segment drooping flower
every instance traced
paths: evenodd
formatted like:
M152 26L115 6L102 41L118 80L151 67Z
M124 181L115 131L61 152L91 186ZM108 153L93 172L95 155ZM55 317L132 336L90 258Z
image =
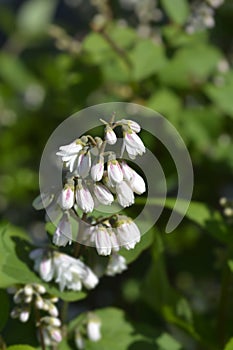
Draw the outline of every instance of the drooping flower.
M123 179L123 174L120 165L116 159L109 159L107 167L108 177L110 184L114 186L115 184L120 183Z
M119 218L116 227L116 234L120 245L125 247L127 250L132 249L134 248L136 244L140 241L140 232L137 226L130 217L119 216Z
M138 133L139 133L141 129L140 125L136 122L131 120L126 119L122 119L117 122L117 124L125 126L128 128L130 128L133 132Z
M126 207L128 207L134 203L134 195L132 190L129 184L125 181L121 181L118 185L117 183L116 186L117 199L120 205L125 208Z
M69 243L70 245L72 242L72 229L71 224L69 218L70 220L69 214L66 212L65 212L62 217L58 224L55 232L53 236L53 243L58 246L65 246Z
M98 225L96 230L95 233L95 243L98 254L106 256L111 254L112 245L108 228L103 226L104 225Z
M100 156L98 160L93 165L91 169L91 174L93 181L97 181L95 182L101 181L101 180L103 176L104 170L104 160L103 156Z
M77 175L82 178L86 178L89 174L89 173L91 166L91 156L89 151L81 151L78 157L77 170Z
M114 254L110 256L110 258L109 262L107 266L106 273L106 275L110 276L114 276L114 275L122 273L123 271L127 269L126 260L124 257L118 254L114 253Z
M74 204L75 197L74 192L74 186L69 184L66 184L63 189L60 195L59 199L59 203L60 207L64 210L68 210L72 208Z
M93 192L99 203L106 205L110 205L114 200L114 198L112 194L107 187L99 183L93 185Z
M92 196L89 190L84 183L80 180L79 181L76 190L76 200L77 204L81 209L84 213L88 213L93 211L94 207L94 201Z
M81 350L85 349L85 342L83 337L78 328L75 332L75 336L74 338L75 344L77 348L77 349Z
M108 144L112 145L116 143L117 139L116 135L112 128L108 125L107 125L105 129L105 139Z
M132 169L132 174L133 174L132 178L130 182L130 186L135 193L140 195L146 191L146 187L145 183L143 179L137 172Z
M90 340L94 342L96 342L100 340L101 338L101 331L100 333L101 326L101 322L99 318L95 315L91 313L90 313L88 317L87 330L87 335Z
M135 132L129 131L125 132L124 133L124 139L122 149L122 155L123 153L125 148L130 158L134 160L137 155L143 155L141 154L145 153L145 147L142 141L138 135Z

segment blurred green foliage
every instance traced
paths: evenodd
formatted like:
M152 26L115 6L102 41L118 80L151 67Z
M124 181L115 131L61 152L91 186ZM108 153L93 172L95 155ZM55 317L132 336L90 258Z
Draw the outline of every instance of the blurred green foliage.
M0 1L0 165L0 210L3 222L10 222L22 228L9 227L2 230L0 243L1 289L16 283L39 280L24 255L29 248L28 236L22 230L34 233L36 225L43 220L43 216L31 210L31 202L38 193L38 170L41 155L46 142L53 130L72 113L94 104L113 101L134 102L151 108L161 113L176 127L189 149L193 163L195 177L194 200L204 203L192 203L184 221L171 235L164 235L164 229L169 209L175 204L170 200L158 224L133 251L123 253L129 262L133 262L128 271L113 282L106 277L96 296L91 295L83 302L84 307L117 306L125 311L109 308L98 311L103 320L103 338L99 344L87 343L87 349L120 349L139 350L143 349L176 350L180 349L233 350L231 338L233 334L232 300L229 296L232 286L231 275L233 256L232 228L220 212L218 201L221 196L233 197L232 175L233 167L233 101L232 38L233 2L228 0L215 11L215 25L211 30L200 27L191 34L187 32L186 25L193 13L194 2L185 0L161 0L158 6L163 15L158 21L146 20L124 1L86 1L30 0L19 2L13 1ZM3 335L9 345L15 341L36 346L35 334L27 339L27 330L20 330L13 340L10 331L16 321L10 321ZM154 150L161 158L165 173L168 173L168 190L174 194L176 178L175 169L171 171L168 156L160 146ZM2 289L0 301L0 328L8 321L4 318L8 311L8 297ZM86 297L81 293L59 293L63 300L77 300ZM60 348L66 350L73 347L65 339ZM59 294L55 287L46 286L52 293ZM30 348L23 346L8 348L17 350ZM16 247L22 247L20 254L15 251Z

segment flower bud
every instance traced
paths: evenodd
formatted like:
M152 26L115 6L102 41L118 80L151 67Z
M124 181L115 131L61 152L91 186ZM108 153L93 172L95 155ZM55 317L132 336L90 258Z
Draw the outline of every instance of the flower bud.
M94 163L91 169L91 175L93 180L96 181L101 181L102 177L103 177L104 169L104 160L103 156L100 156L97 162Z
M111 184L114 185L117 183L120 183L123 179L123 174L120 166L117 160L113 159L112 159L108 161L107 172L108 170L108 178Z
M91 341L96 342L100 340L101 338L101 331L100 333L101 324L100 320L94 315L95 316L90 315L89 318L87 325L87 333L88 337Z
M116 143L117 142L117 138L115 133L112 128L108 125L107 125L105 129L105 139L108 144L112 145Z

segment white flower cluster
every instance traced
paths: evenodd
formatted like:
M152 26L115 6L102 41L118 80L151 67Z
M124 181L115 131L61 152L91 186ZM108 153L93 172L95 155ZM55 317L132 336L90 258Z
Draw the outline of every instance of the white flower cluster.
M94 138L90 135L84 136L67 145L61 146L57 154L61 159L66 170L66 181L62 191L58 197L58 202L62 215L53 238L53 243L58 246L64 246L72 242L72 230L70 222L70 216L74 210L77 214L77 209L81 210L84 214L92 213L94 209L100 205L111 205L115 198L124 209L134 204L136 194L140 195L146 191L146 186L143 178L122 159L117 159L116 154L111 151L105 151L107 144L112 145L116 143L118 139L114 129L119 128L123 138L121 153L121 158L125 150L130 158L134 160L137 155L142 155L145 151L145 147L138 134L141 129L137 122L130 120L123 119L119 121L108 123L102 120L105 125L105 136L103 140L99 137ZM106 225L93 225L92 236L88 243L95 243L99 253L103 255L108 255L112 252L109 243L110 240L115 238L114 234L106 235ZM133 222L129 225L131 221L126 219L127 227L124 231L125 237L119 233L118 238L118 245L123 245L128 249L132 249L140 239L139 230ZM104 235L108 242L107 247L104 247L105 251L101 253L99 241L103 242ZM112 228L107 227L109 234ZM88 241L89 233L86 238L86 244ZM121 231L120 225L116 230Z
M17 306L15 306L11 313L11 318L18 318L22 322L27 322L30 316L31 310L35 308L40 311L47 312L49 315L40 318L37 322L37 327L40 327L42 332L45 345L51 346L52 345L57 345L62 339L61 328L61 322L58 316L58 308L54 305L59 299L55 297L50 297L46 296L46 291L45 287L39 284L33 284L28 284L18 290L14 296L13 300Z
M82 350L80 349L85 349L85 341L86 337L90 340L94 342L100 341L101 337L101 321L99 317L95 314L92 312L88 312L88 313L81 324L76 328L75 333L75 342L77 349Z
M81 290L83 286L88 289L92 289L95 288L99 281L97 277L89 267L84 264L81 260L59 252L51 252L47 253L42 249L36 249L30 253L30 258L35 261L34 268L39 274L43 281L49 282L53 280L59 284L60 291L62 291L66 288L69 290L77 291Z
M206 0L206 2L198 2L193 4L193 7L192 12L187 24L186 29L187 33L192 34L197 31L202 30L206 28L213 28L215 24L215 20L214 17L215 13L215 9L222 5L224 2L224 0Z

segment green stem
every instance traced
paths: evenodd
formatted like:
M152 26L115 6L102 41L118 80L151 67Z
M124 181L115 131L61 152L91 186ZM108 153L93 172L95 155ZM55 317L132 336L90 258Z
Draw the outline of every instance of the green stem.
M68 312L69 302L65 301L63 301L63 304L61 310L61 318L62 324L65 324L67 320L67 316Z
M226 328L228 313L229 292L230 288L231 280L231 272L227 264L227 259L226 257L226 261L222 274L222 280L220 296L219 301L219 306L217 324L217 331L219 344L222 349L224 345L226 340Z

